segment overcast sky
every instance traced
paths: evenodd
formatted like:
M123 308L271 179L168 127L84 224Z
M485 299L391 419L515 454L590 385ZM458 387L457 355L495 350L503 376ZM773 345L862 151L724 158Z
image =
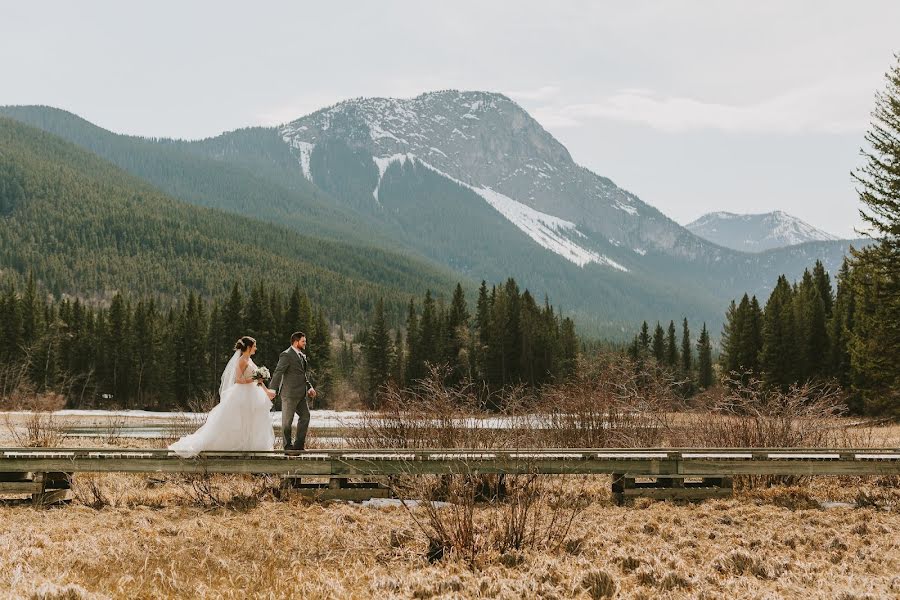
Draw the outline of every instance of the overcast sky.
M0 104L43 104L66 108L113 132L198 139L247 125L283 123L343 99L362 96L411 97L428 90L453 89L501 91L516 100L568 148L577 162L607 177L683 224L709 211L758 212L782 209L837 235L852 237L859 205L849 173L856 166L876 91L884 88L883 76L900 50L900 1L766 1L552 2L448 1L188 2L44 2L0 3Z

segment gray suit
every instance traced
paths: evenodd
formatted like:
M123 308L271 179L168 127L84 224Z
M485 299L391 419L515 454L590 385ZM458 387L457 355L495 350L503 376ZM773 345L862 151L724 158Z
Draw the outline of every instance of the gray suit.
M309 388L313 387L307 374L308 368L308 361L299 355L292 346L280 354L278 363L271 380L271 386L281 398L283 435L285 449L303 449L310 420L310 413L306 398ZM294 414L298 414L299 418L296 440L292 443L292 427Z

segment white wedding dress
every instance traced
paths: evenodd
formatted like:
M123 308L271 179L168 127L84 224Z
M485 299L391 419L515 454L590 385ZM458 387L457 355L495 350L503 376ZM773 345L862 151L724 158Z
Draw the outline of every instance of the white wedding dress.
M272 419L270 413L272 402L261 387L255 384L237 384L237 368L241 353L237 350L223 373L220 389L220 402L209 412L206 422L195 432L183 437L168 447L182 457L192 457L203 451L270 451L274 449L275 438ZM251 358L241 377L249 378L256 368Z

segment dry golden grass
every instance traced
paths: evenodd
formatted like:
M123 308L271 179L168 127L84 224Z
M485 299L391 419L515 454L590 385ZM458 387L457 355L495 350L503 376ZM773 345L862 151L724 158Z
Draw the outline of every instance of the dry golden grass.
M167 475L78 474L70 505L45 509L0 503L0 597L5 598L493 598L881 598L900 597L900 492L897 478L816 478L799 487L776 487L741 491L734 500L687 504L656 503L639 499L633 506L617 507L610 502L608 476L566 480L591 501L558 548L484 553L473 563L453 555L433 564L427 561L428 539L403 507L374 508L342 503L314 503L280 490L278 478L222 475L211 478ZM848 429L865 445L900 447L900 425ZM65 446L163 447L162 441L116 438L113 427L102 439L68 439ZM479 504L475 509L482 520L491 516L491 509ZM842 501L850 505L821 509L822 501ZM700 415L679 415L680 424L687 426Z
M584 489L592 501L560 549L485 555L474 568L452 556L431 565L426 559L427 541L402 507L375 508L341 503L314 504L295 496L277 497L269 481L243 477L218 477L214 483L222 499L247 498L241 510L203 507L184 479L114 474L101 476L98 483L112 505L96 510L79 504L51 509L0 505L0 590L14 598L173 597L221 598L603 598L610 592L621 598L755 598L776 597L883 598L900 596L900 513L896 510L791 508L805 492L780 489L769 497L744 496L734 500L681 505L640 501L630 507L615 507L609 501L606 478L595 478Z

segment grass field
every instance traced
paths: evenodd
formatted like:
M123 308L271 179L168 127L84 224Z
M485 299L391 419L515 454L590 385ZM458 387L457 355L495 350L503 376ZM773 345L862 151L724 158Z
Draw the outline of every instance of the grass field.
M483 502L472 505L470 540L481 549L468 557L455 550L435 562L428 561L429 539L425 507L375 506L339 502L317 503L280 489L277 477L148 475L112 474L77 476L69 505L45 508L7 502L0 504L0 597L21 598L601 598L900 598L900 493L897 478L817 478L797 487L738 489L734 499L682 504L641 500L622 508L611 503L608 476L548 478L554 485L536 491L549 497L534 522L541 523L576 497L585 500L571 527L545 541L502 550L490 542L502 529L499 505ZM900 426L874 427L856 434L879 445L900 446ZM124 440L112 438L79 440L78 445L161 446L160 440Z

